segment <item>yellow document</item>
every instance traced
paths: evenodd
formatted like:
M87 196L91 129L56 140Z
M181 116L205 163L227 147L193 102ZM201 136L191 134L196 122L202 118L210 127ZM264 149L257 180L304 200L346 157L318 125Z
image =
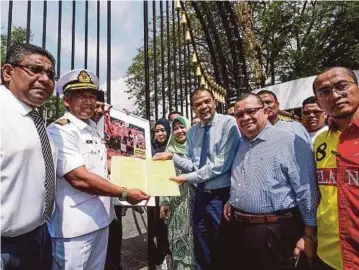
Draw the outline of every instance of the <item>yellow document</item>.
M117 156L113 156L111 162L111 182L121 187L132 188L138 188L147 192L151 196L180 196L179 186L176 182L169 180L169 177L176 175L174 165L172 160L164 161L154 161L151 159L141 159L129 157Z

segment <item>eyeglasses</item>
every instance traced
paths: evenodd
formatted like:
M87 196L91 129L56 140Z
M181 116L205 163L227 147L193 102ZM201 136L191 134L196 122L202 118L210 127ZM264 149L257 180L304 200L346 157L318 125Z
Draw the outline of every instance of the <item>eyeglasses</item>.
M314 110L312 111L303 111L303 116L308 117L312 114L316 117L320 116L323 112L324 114L324 111L320 110Z
M355 84L355 82L351 81L339 81L339 82L332 84L333 85L329 87L325 87L317 90L318 97L323 99L324 98L328 98L330 94L334 91L338 94L340 95L344 93L348 89L351 84Z
M54 81L57 79L55 73L55 72L56 71L43 69L43 66L29 65L13 64L12 66L21 68L22 69L27 72L30 76L35 76L39 77L43 75L44 74L46 74L48 78L52 81Z
M249 117L253 117L256 114L258 110L263 109L263 107L254 107L256 108L252 108L239 112L237 112L233 115L238 119L242 118L246 115L251 116Z

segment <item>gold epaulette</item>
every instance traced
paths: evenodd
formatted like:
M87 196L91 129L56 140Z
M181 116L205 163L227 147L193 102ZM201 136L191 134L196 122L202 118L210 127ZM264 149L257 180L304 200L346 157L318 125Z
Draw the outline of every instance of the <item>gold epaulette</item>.
M60 118L56 120L55 123L60 125L62 126L66 125L70 123L70 120L65 118Z

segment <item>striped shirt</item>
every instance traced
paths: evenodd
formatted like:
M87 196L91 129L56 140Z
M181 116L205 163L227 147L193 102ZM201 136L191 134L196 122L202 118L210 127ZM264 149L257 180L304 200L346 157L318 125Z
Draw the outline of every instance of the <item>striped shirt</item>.
M252 213L272 213L276 211L292 208L298 206L301 212L305 225L312 226L316 225L316 210L318 198L318 192L315 177L315 169L312 151L306 142L298 136L278 128L274 127L268 122L266 126L255 139L249 141L244 139L238 149L231 171L231 187L230 202L233 207L241 211Z
M187 181L194 184L205 182L205 189L216 189L230 186L230 171L236 151L241 140L237 125L235 120L233 117L216 113L211 121L207 124L211 126L209 130L209 148L206 165L205 165L199 169L199 165L203 139L205 129L203 124L197 124L191 127L187 135L187 143L184 158L174 154L173 160L176 166L184 172L189 172L187 175Z

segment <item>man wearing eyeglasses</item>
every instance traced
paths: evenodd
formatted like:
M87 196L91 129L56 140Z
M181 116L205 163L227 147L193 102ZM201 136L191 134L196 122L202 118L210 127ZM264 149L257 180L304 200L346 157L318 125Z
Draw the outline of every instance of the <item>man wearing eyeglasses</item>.
M324 132L317 136L313 146L317 168L317 180L320 188L321 198L317 213L318 233L318 244L317 253L319 258L316 269L359 269L359 148L359 91L357 78L352 70L342 67L335 67L326 70L317 76L313 83L313 91L320 106L331 119L328 132Z
M237 123L243 137L243 141L239 146L231 170L231 185L230 198L224 209L224 214L227 220L231 222L231 245L236 247L231 257L236 259L244 269L292 269L300 255L311 263L315 247L316 211L318 196L315 177L315 169L312 151L309 145L297 135L285 131L270 124L268 120L268 113L261 99L256 94L243 94L235 104L235 115ZM238 265L232 262L226 269L238 269Z
M54 206L55 180L55 167L57 155L56 147L49 138L42 119L37 109L54 93L55 61L52 55L43 48L30 44L17 44L11 46L8 51L5 62L2 67L2 83L0 90L1 142L0 146L1 168L1 269L51 269L51 240L46 223L51 217Z
M107 180L107 159L106 150L103 139L99 133L96 124L91 119L94 114L97 100L98 80L97 76L88 70L72 70L62 75L57 84L57 91L64 94L64 103L67 109L65 115L57 120L48 127L49 134L58 147L59 155L57 166L56 207L52 218L49 224L49 228L53 246L53 270L58 269L64 270L71 269L104 269L108 239L109 225L113 218L113 209L110 197L119 197L133 204L149 198L144 192L138 189L129 189L118 187Z
M317 135L318 135L329 128L326 125L326 116L325 112L321 109L317 103L315 96L311 96L306 99L302 102L302 115L303 123L307 130L311 138L313 143Z

